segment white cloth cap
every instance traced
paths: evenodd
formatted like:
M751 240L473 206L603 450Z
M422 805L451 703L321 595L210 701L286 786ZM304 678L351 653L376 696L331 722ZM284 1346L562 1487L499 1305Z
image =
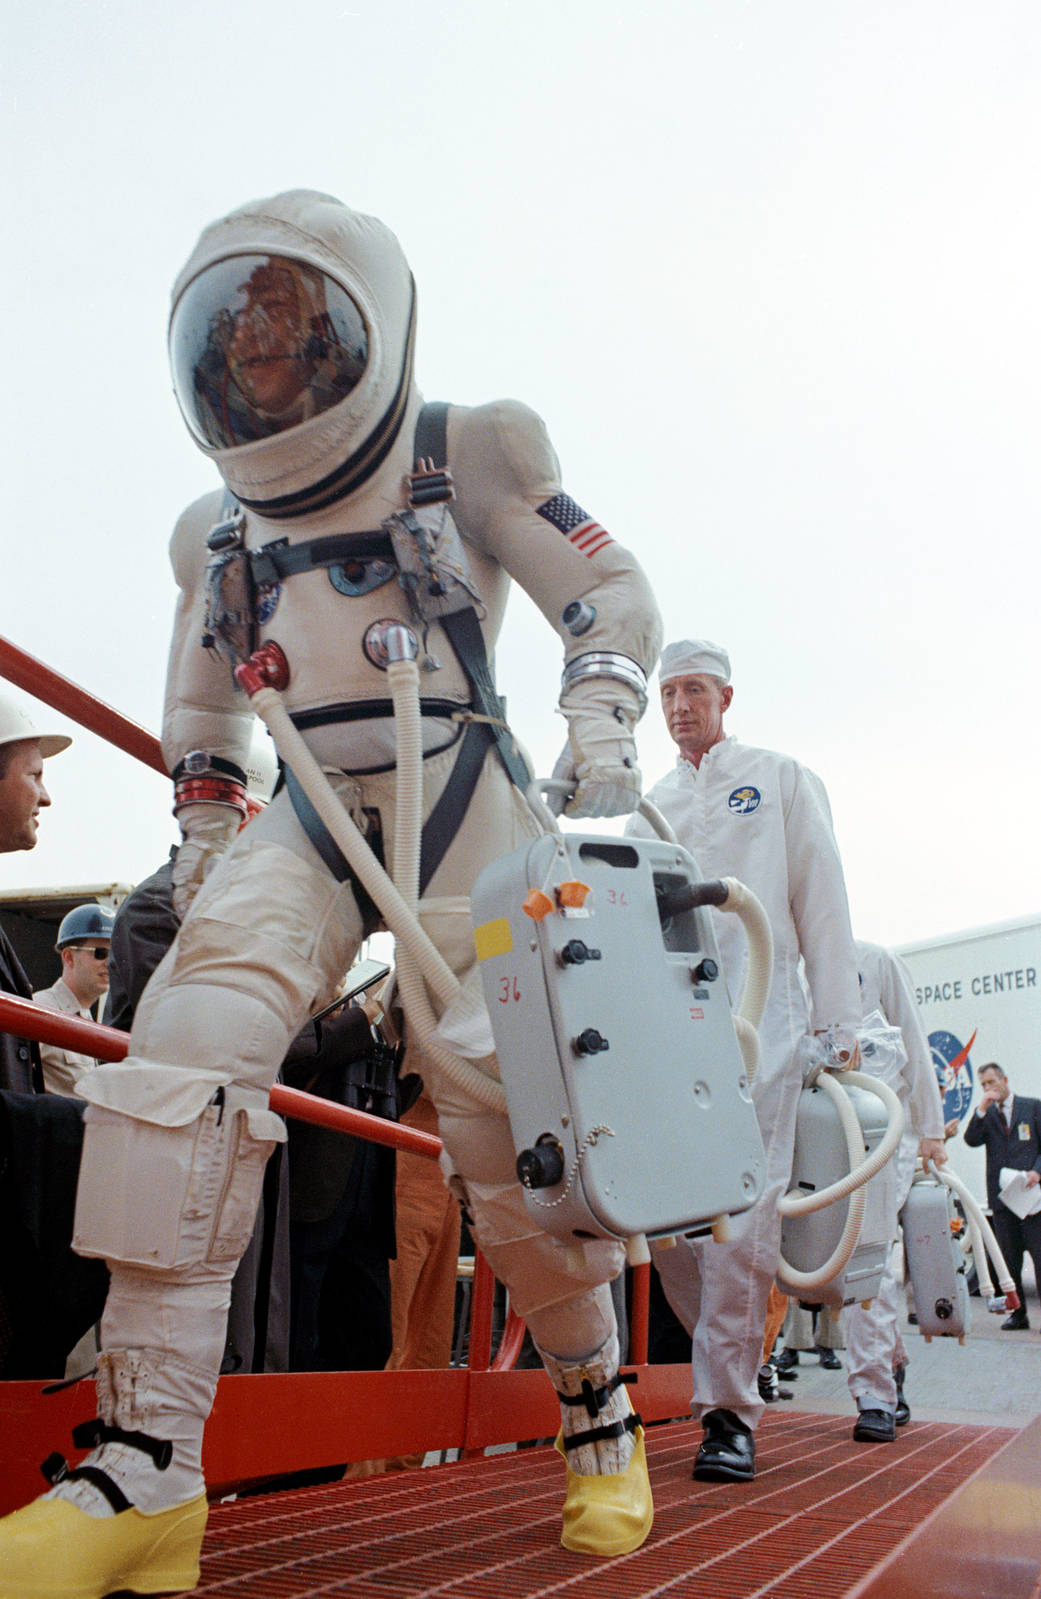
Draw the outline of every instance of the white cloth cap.
M42 733L37 729L26 710L8 697L0 695L0 746L26 740L37 740L41 755L47 757L57 754L68 747L72 741L70 736L56 732Z
M664 645L659 664L659 682L662 683L671 678L696 674L708 674L721 679L725 685L730 682L731 669L729 655L723 647L709 640L700 639L696 640L681 640Z

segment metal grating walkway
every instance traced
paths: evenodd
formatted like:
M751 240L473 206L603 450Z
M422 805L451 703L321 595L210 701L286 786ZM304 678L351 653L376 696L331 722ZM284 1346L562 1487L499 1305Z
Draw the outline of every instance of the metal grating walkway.
M548 1448L518 1451L427 1470L351 1481L213 1506L196 1595L225 1599L297 1599L348 1594L353 1599L394 1599L438 1595L460 1599L530 1599L551 1594L573 1599L632 1599L664 1594L685 1599L839 1599L1015 1434L1007 1429L912 1422L891 1446L852 1443L851 1417L767 1412L758 1432L758 1475L751 1485L693 1483L689 1472L702 1430L688 1421L650 1428L647 1436L656 1512L652 1534L642 1550L603 1564L566 1552L558 1544L564 1467Z

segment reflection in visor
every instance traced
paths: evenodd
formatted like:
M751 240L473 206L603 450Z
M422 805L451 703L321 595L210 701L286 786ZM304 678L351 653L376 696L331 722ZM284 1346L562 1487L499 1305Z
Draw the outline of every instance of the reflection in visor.
M184 291L172 315L170 345L175 389L180 407L193 433L202 443L219 448L240 445L280 433L328 410L352 391L366 370L368 339L361 312L343 287L319 270L293 258L267 255L236 256L204 270Z

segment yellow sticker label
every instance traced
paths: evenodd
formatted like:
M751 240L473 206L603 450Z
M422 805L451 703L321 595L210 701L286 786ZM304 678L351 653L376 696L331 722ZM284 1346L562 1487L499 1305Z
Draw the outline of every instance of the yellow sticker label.
M482 962L491 958L511 953L513 948L512 936L508 918L503 917L485 923L474 929L474 942L478 960Z

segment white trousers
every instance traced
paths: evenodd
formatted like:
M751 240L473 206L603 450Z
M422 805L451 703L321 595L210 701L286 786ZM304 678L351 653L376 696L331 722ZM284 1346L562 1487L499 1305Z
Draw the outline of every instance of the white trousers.
M909 1358L900 1332L900 1320L904 1307L903 1287L896 1280L895 1263L900 1257L891 1245L879 1290L866 1308L858 1303L846 1307L843 1313L847 1355L848 1388L859 1408L894 1412L898 1400L893 1373L897 1366L907 1363ZM904 1136L892 1161L896 1169L893 1189L897 1208L891 1220L896 1233L896 1216L906 1200L911 1184L918 1148L918 1139Z
M753 1430L763 1409L756 1378L761 1361L769 1293L778 1265L781 1223L777 1202L787 1190L791 1172L801 1075L791 1055L772 1073L765 1061L752 1090L766 1154L766 1180L762 1196L751 1209L731 1219L731 1241L679 1240L674 1248L654 1250L653 1257L668 1301L684 1327L692 1333L692 1413L696 1420L717 1407L729 1410Z
M335 881L305 835L284 790L242 834L201 888L177 939L154 976L139 1006L126 1062L108 1095L118 1126L144 1114L140 1104L119 1106L119 1093L132 1100L135 1084L155 1065L180 1067L188 1075L221 1070L248 1104L263 1106L289 1044L310 1013L332 998L360 943L363 925L351 888ZM454 1183L472 1213L476 1238L540 1347L564 1360L584 1358L602 1348L615 1329L609 1282L623 1267L623 1250L618 1244L590 1244L581 1267L568 1269L562 1249L527 1217L514 1169L514 1150L505 1115L488 1113L423 1069L437 1112ZM159 1362L178 1361L191 1367L193 1396L199 1393L199 1375L209 1373L208 1396L190 1401L205 1416L212 1401L224 1338L228 1288L237 1260L219 1237L186 1267L145 1270L133 1242L143 1197L159 1205L162 1163L154 1155L169 1138L161 1126L138 1170L124 1171L108 1191L123 1208L119 1249L108 1254L114 1282L102 1331L103 1350L148 1350ZM489 754L466 817L429 887L421 914L424 926L454 972L461 977L476 962L467 900L474 877L487 864L534 835L535 822L493 755ZM337 776L333 784L358 821L364 811L378 810L388 858L393 847L394 772L356 780ZM192 1212L194 1234L203 1238L236 1181L234 1154L220 1194L207 1178L201 1216ZM455 760L454 750L425 761L425 817L440 792ZM92 1143L87 1135L81 1184L110 1184L112 1174L92 1169ZM134 1166L136 1143L131 1135L126 1165Z

